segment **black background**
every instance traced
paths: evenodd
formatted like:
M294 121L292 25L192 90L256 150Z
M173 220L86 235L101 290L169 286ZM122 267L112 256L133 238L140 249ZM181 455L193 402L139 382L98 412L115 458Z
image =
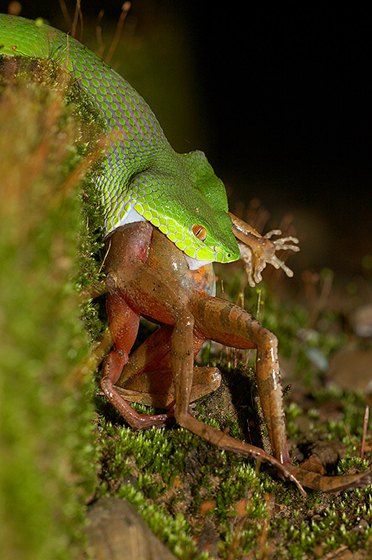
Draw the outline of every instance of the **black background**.
M133 0L131 13L139 31L150 23L154 12L157 19L170 16L186 30L187 42L195 67L193 78L197 80L199 95L198 104L203 116L203 146L190 146L203 148L218 173L230 187L232 204L259 197L274 217L291 211L298 232L303 242L301 265L310 267L333 266L341 272L360 273L362 258L367 254L372 255L371 82L371 18L368 10L361 5L322 2L298 3L231 2L224 4L205 2ZM22 15L29 17L42 15L56 25L56 15L60 13L59 2L23 2ZM118 19L121 1L83 1L83 13L95 15L103 6L107 18ZM6 11L7 2L0 2L1 11Z

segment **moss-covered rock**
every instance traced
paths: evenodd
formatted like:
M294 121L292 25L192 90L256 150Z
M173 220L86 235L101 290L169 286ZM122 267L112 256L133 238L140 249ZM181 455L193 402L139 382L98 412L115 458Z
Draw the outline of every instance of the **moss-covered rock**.
M82 235L81 198L77 170L83 159L83 153L94 147L87 133L89 126L74 114L73 106L64 104L64 80L50 80L50 70L40 69L34 72L35 81L24 81L15 75L13 62L3 66L4 75L11 78L3 81L0 94L0 195L0 463L0 531L1 555L3 559L42 560L69 559L81 556L86 499L93 491L96 473L93 433L92 379L74 378L73 369L89 350L89 339L80 319L80 310L76 284L79 271L79 240Z

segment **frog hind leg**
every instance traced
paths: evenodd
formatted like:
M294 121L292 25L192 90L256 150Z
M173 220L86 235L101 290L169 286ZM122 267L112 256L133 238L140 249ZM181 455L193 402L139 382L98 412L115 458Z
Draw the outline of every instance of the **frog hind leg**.
M295 483L302 494L307 495L301 484L291 472L281 462L258 447L236 439L216 428L200 421L192 415L189 408L192 384L190 380L193 372L193 356L191 352L194 328L194 313L198 311L194 305L192 311L187 308L180 310L177 322L172 332L171 343L171 358L175 387L175 418L178 424L213 444L223 449L239 453L243 455L252 457L270 464L286 478ZM216 298L198 298L197 301L206 300L216 301ZM202 315L198 314L197 319L203 323ZM200 325L196 325L198 332Z
M137 336L139 325L139 316L126 302L119 292L113 292L108 294L106 302L111 334L114 342L113 348L107 356L104 362L102 375L100 384L103 392L108 400L121 415L130 426L135 429L142 429L154 426L162 426L166 424L171 414L157 414L151 415L138 413L133 409L128 401L124 399L116 389L115 384L118 380L122 372L123 368L128 361L129 354Z
M368 470L360 473L340 475L338 476L328 476L305 470L300 466L289 465L287 468L301 483L304 487L323 492L336 492L354 488L362 488L372 483L372 467L370 466Z
M349 488L366 486L372 482L372 468L362 473L338 476L326 476L306 470L301 467L291 465L287 445L284 413L282 402L282 394L277 353L277 341L275 336L262 326L242 308L228 302L214 298L196 299L193 306L193 312L204 336L231 346L239 348L257 348L256 375L259 394L265 420L268 426L270 439L274 454L277 460L285 466L286 474L291 473L296 481L303 487L325 492L335 492Z
M158 408L168 409L175 402L175 391L171 366L170 352L171 348L171 337L173 328L165 325L154 331L130 356L128 362L122 370L120 377L115 385L117 391L125 399L131 402L137 402ZM221 376L219 370L214 367L194 367L190 402L193 402L217 389L221 382ZM203 341L194 337L194 356L198 353Z
M135 377L131 379L122 387L116 386L117 392L126 400L162 409L169 409L175 403L175 390L173 382L173 376L170 369L145 372L140 376ZM221 380L221 376L218 368L208 367L194 367L193 374L193 383L190 396L190 402L192 403L216 390L220 386Z
M256 350L256 379L260 401L265 421L268 427L270 441L274 456L281 464L290 463L287 444L286 431L278 357L277 338L265 328L245 310L236 305L221 299L207 297L195 299L192 305L192 310L195 317L197 326L203 336L232 347L244 349L252 348Z

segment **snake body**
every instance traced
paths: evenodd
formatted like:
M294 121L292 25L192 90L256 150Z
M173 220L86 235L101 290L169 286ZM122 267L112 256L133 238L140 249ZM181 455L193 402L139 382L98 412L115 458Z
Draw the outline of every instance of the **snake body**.
M169 143L156 117L146 102L128 82L93 52L75 39L41 21L0 14L0 57L23 57L41 60L50 60L65 69L82 90L102 118L106 134L116 130L116 136L107 151L101 172L96 176L96 183L102 197L107 233L130 221L147 220L157 227L187 255L199 262L228 262L236 260L241 256L232 231L225 188L221 180L217 177L203 152L198 151L182 154L175 152Z

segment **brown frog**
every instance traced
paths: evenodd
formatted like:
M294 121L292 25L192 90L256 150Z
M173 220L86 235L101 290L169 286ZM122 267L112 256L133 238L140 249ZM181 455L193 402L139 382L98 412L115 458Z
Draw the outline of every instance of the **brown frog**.
M211 263L194 270L189 269L184 253L148 222L137 222L117 228L108 238L105 262L108 319L113 345L104 361L101 385L104 394L129 425L135 429L163 426L173 419L181 426L223 449L249 456L273 465L282 476L293 481L304 495L303 486L324 491L334 491L366 484L371 481L371 471L360 474L330 477L317 474L291 464L288 448L279 368L277 339L244 309L225 300L215 297L215 279ZM190 412L190 402L218 388L220 376L217 368L194 366L194 357L207 339L240 349L256 349L256 377L261 406L267 427L273 455L201 422ZM293 248L293 237L277 243L261 236L245 223L231 215L234 234L246 247L245 255L251 284L259 280L266 262L286 268L274 253L279 248ZM148 318L161 325L131 354L138 333L140 317ZM162 414L140 414L133 409L130 402L139 402L165 409Z

